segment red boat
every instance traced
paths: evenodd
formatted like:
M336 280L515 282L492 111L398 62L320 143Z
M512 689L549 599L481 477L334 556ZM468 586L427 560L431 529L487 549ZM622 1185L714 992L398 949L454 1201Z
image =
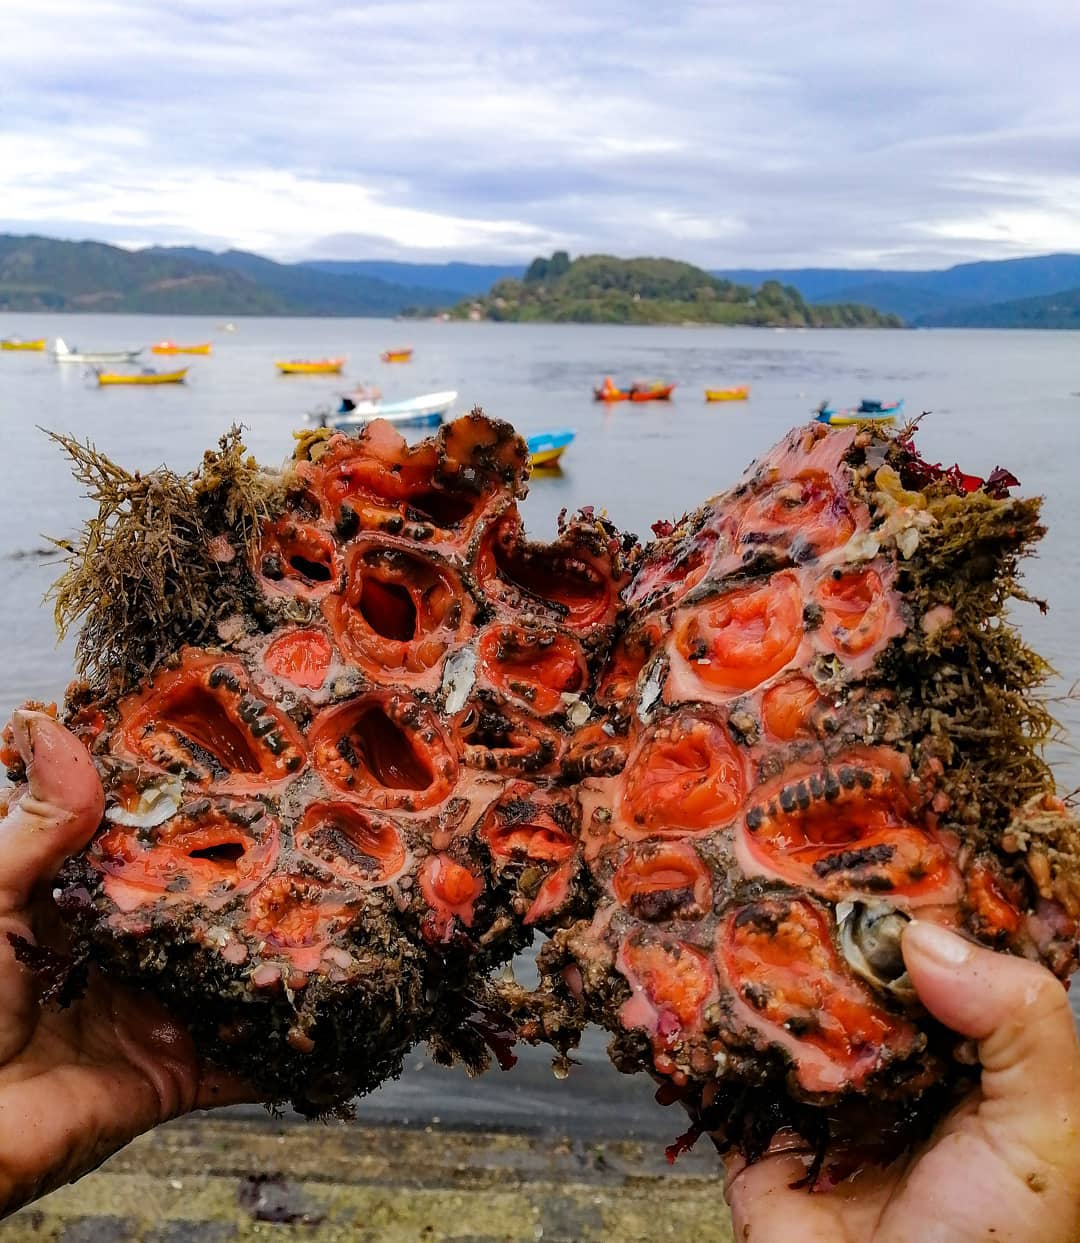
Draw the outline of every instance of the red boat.
M660 382L650 382L646 384L635 383L631 388L629 397L632 402L661 401L669 401L676 384L664 384Z
M594 388L594 399L603 402L615 402L628 400L636 402L664 400L669 400L676 385L654 380L634 380L627 389L619 388L608 375L601 385Z

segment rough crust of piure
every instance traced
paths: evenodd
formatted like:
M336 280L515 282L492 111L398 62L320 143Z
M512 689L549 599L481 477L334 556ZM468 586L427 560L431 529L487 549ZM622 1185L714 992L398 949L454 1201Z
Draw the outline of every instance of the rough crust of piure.
M550 1044L565 1061L587 1023L607 1028L618 1068L653 1074L664 1102L681 1101L696 1132L755 1155L781 1126L796 1126L822 1149L892 1152L919 1134L974 1072L971 1050L928 1020L904 977L897 941L915 913L1043 963L1066 981L1077 963L1076 822L1058 798L1039 749L1054 727L1037 693L1047 671L1009 620L1021 560L1042 534L1037 500L1013 498L1005 471L980 480L924 462L906 430L798 428L748 470L739 483L640 546L591 509L570 517L550 545L527 541L517 507L528 475L525 448L509 427L474 412L412 448L381 423L354 439L308 433L283 472L260 472L231 438L191 476L125 476L85 446L67 445L100 508L57 591L61 621L82 623L81 680L69 690L64 717L90 747L107 786L106 824L60 877L57 900L73 931L76 957L158 993L190 1024L204 1055L307 1113L331 1113L400 1070L403 1054L419 1040L478 1069L492 1050L505 1065L512 1035ZM500 968L542 931L540 989L507 985ZM181 555L141 567L133 523L152 526L144 546ZM141 630L130 603L154 597Z

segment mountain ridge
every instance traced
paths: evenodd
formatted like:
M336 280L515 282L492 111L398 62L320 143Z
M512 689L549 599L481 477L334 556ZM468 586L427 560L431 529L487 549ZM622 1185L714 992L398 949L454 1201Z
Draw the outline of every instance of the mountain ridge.
M94 241L67 241L36 235L0 235L0 310L107 311L162 314L381 316L447 309L470 298L488 299L499 281L522 281L528 269L526 264L315 259L286 264L238 249L215 252L192 246L157 246L134 250ZM1078 327L1072 306L1080 286L1080 255L1062 252L1039 256L965 263L942 269L915 270L830 268L695 268L705 279L760 287L770 282L794 290L806 305L857 304L900 317L913 326L988 327ZM710 322L730 322L712 314Z
M133 250L93 241L68 241L36 235L0 235L0 310L228 315L394 316L417 304L437 306L451 301L441 289L394 284L369 276L325 273L275 261L244 251L213 252L194 247L151 247Z
M486 293L496 281L505 277L520 278L526 270L526 264L483 264L453 260L440 263L431 263L390 260L336 260L318 259L301 261L298 266L316 269L338 275L364 275L387 281L409 285L417 284L444 291L455 302L471 294Z
M807 301L857 301L902 316L906 321L920 323L926 317L1025 298L1049 295L1080 286L1080 255L1059 251L1052 254L1002 260L973 261L942 269L906 270L823 268L777 269L717 269L714 275L749 283L773 278L797 287Z
M921 317L916 326L923 327L956 328L1073 330L1080 329L1080 287L1035 297L1009 300L986 305L959 309Z

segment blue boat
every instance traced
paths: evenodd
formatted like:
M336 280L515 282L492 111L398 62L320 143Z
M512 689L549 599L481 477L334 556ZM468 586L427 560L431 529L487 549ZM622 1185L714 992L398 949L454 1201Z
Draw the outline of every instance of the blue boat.
M892 423L903 410L904 402L902 398L892 402L883 402L873 399L863 399L857 407L842 409L831 409L826 401L814 411L817 421L833 426L848 426L863 422L882 423Z
M540 433L528 438L527 443L531 463L535 467L551 467L557 465L563 453L576 436L576 432L571 429L561 429L555 431Z

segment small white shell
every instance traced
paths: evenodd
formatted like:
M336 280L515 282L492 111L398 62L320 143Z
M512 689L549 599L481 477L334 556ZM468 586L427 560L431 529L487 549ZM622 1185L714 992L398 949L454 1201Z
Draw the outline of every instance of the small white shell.
M916 1000L915 990L906 971L891 976L881 971L881 960L887 956L900 959L900 937L909 916L884 902L852 903L846 902L837 905L840 946L845 958L855 973L879 989L889 992L904 1002Z
M105 819L112 823L128 827L149 828L156 827L172 817L178 809L183 796L183 785L178 777L165 777L159 782L140 791L137 802L128 808L115 803L106 808Z
M653 661L647 677L641 689L638 704L638 715L643 723L647 723L650 716L661 696L663 687L664 667L663 661L659 658Z
M880 541L873 531L865 531L852 536L844 547L844 554L846 559L853 562L868 561L877 556L880 551Z
M897 546L904 559L910 559L917 549L920 541L920 533L915 526L905 528L897 533L896 540Z
M477 660L476 651L470 647L465 647L452 654L446 661L441 688L444 699L444 710L449 714L458 713L465 705L474 685Z

